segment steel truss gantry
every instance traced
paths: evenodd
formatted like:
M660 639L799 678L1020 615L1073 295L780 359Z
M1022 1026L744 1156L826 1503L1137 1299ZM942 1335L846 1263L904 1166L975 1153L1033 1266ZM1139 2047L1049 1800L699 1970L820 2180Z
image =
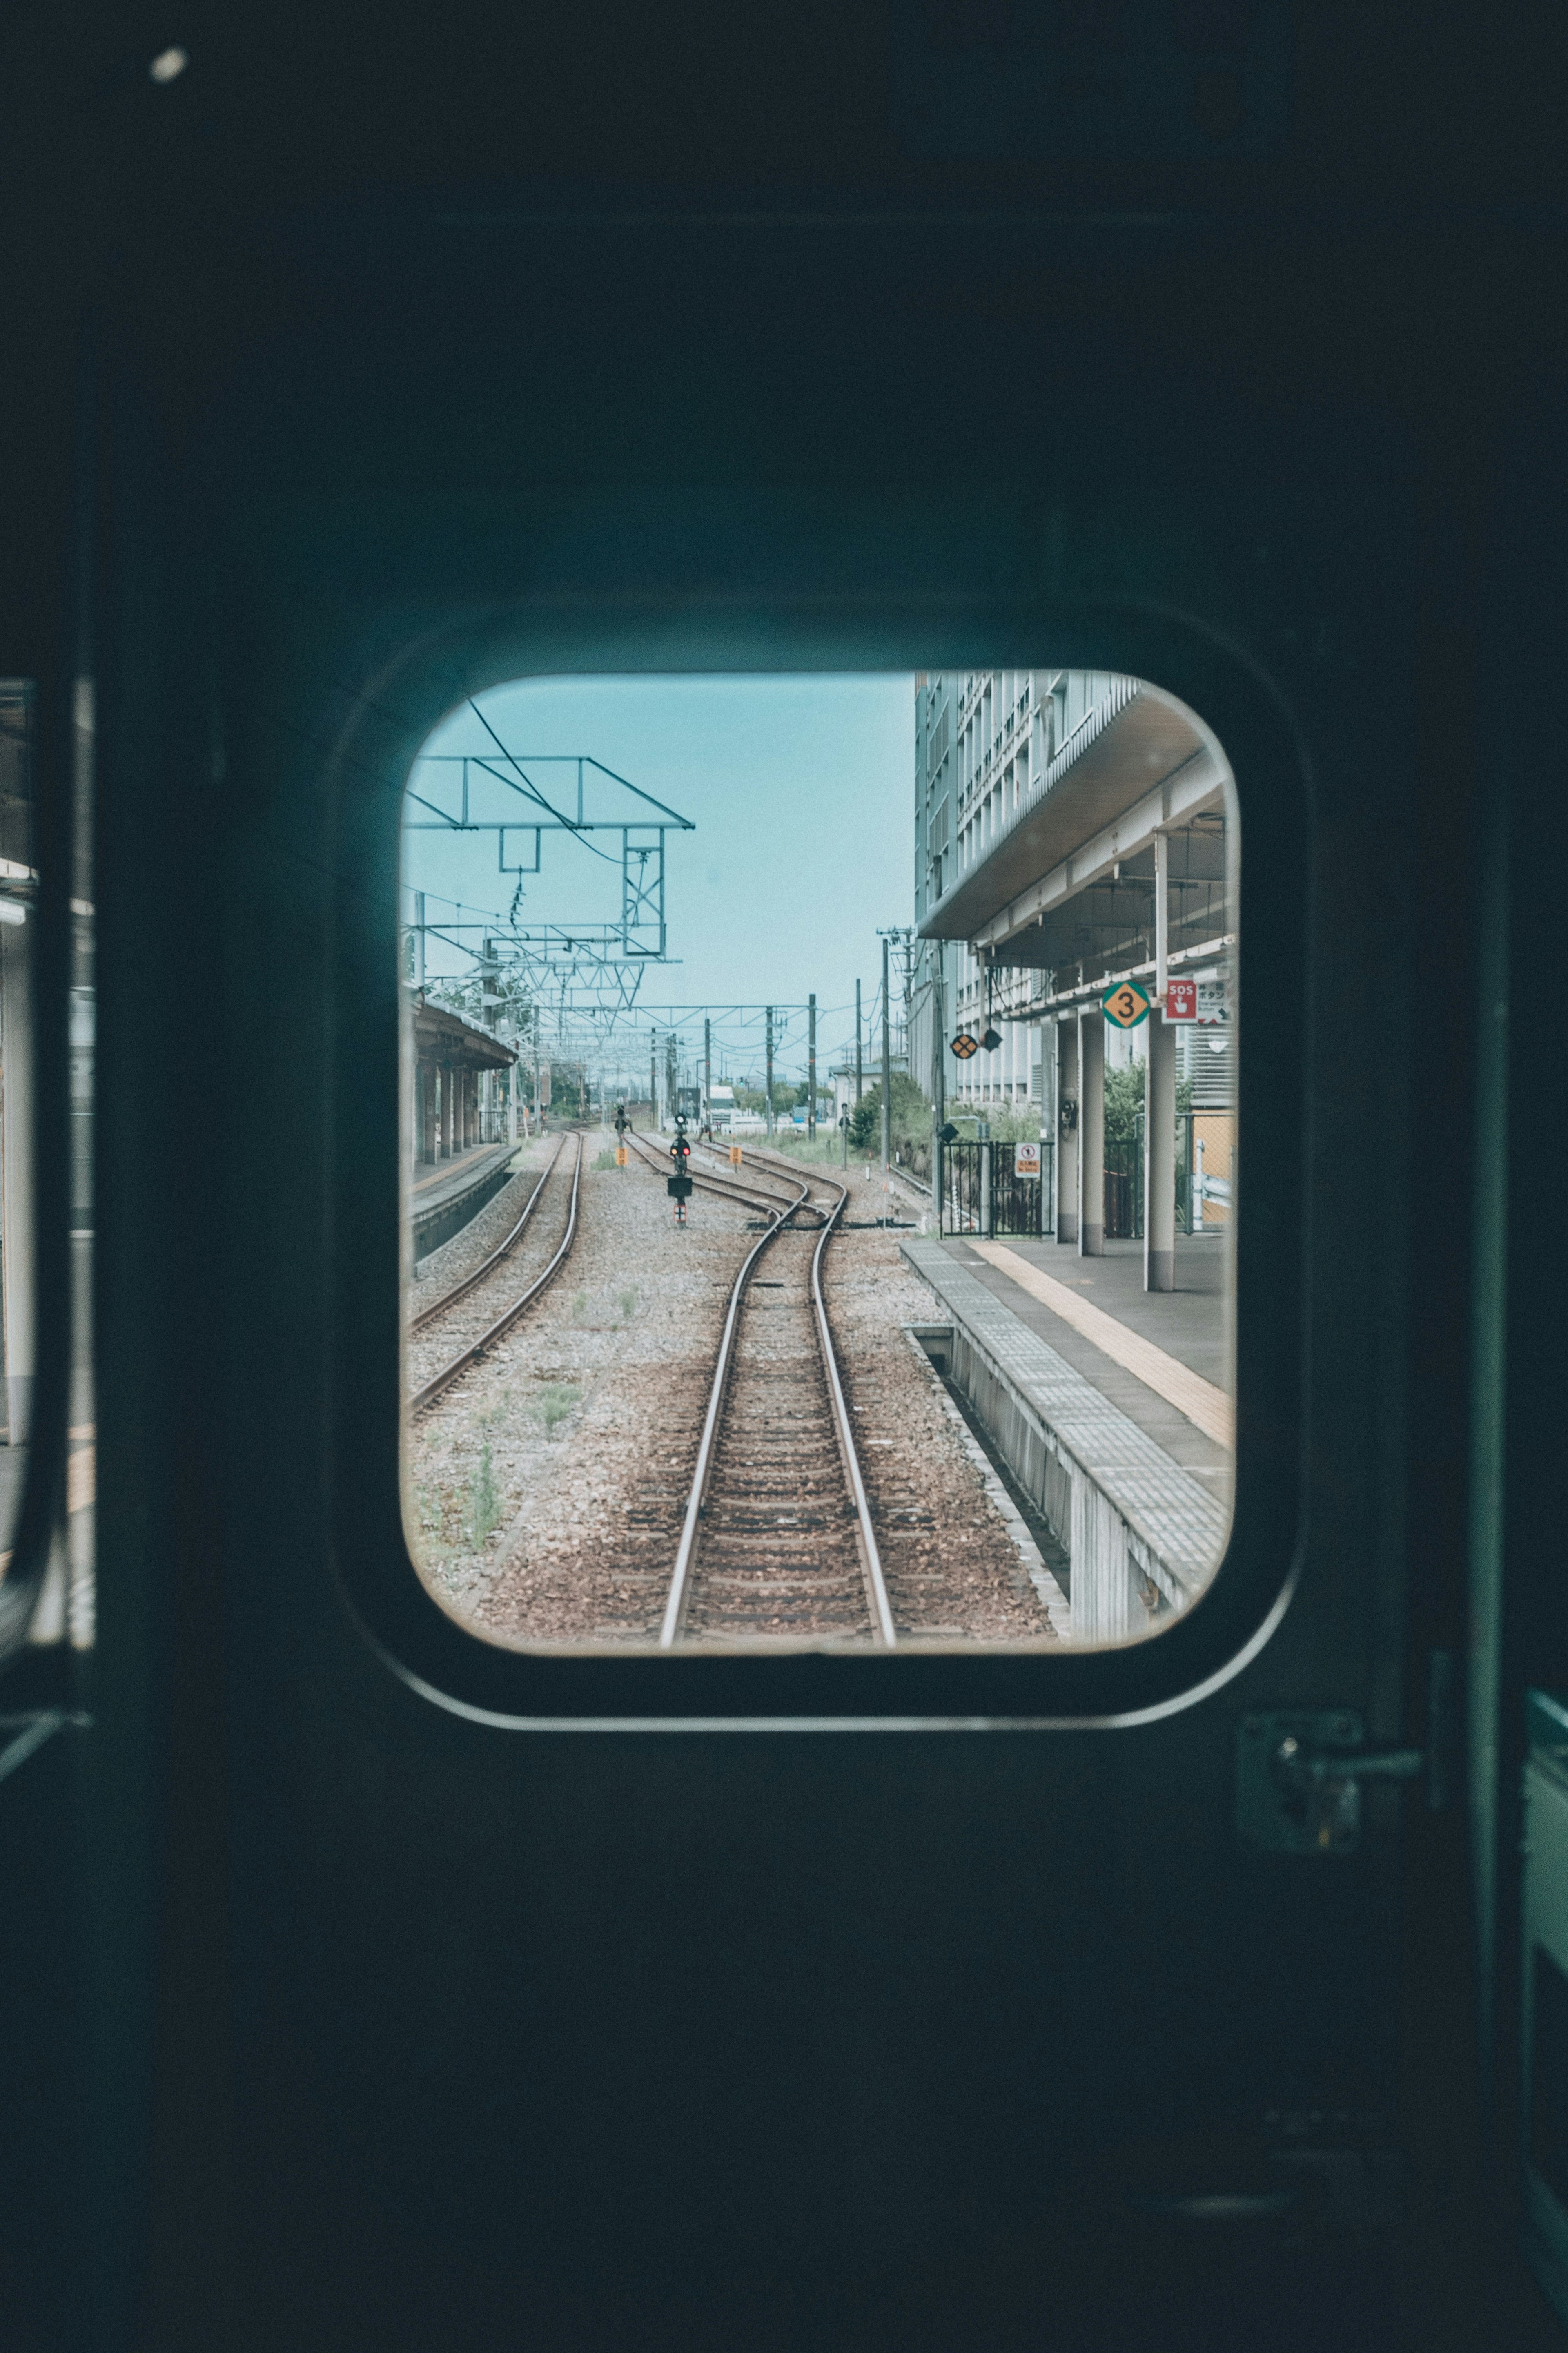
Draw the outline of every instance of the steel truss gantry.
M614 864L616 859L587 837L605 832L620 834L621 915L616 930L620 955L653 961L666 958L666 835L671 830L695 830L693 823L588 754L513 754L471 700L468 707L496 745L496 756L462 754L426 754L416 761L405 799L427 814L403 819L405 831L494 832L498 839L499 871L521 876L541 872L543 833L571 834L594 854ZM572 771L548 794L529 771ZM495 787L522 802L527 814L518 813ZM641 805L636 811L624 806L624 795Z

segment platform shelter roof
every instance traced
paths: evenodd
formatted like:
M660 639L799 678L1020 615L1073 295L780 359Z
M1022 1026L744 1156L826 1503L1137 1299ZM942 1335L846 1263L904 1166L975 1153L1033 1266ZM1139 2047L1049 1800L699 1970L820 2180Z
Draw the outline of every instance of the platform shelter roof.
M429 1001L416 991L412 997L416 1059L458 1069L499 1069L511 1066L518 1059L515 1050L449 1008Z

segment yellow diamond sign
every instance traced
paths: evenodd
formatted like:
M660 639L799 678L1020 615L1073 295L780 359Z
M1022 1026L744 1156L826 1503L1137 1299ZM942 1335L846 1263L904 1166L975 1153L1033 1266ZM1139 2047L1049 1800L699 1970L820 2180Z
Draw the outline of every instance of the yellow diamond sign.
M1107 1019L1124 1031L1134 1028L1147 1018L1152 1001L1148 992L1135 980L1122 980L1107 990L1101 1001L1101 1008Z

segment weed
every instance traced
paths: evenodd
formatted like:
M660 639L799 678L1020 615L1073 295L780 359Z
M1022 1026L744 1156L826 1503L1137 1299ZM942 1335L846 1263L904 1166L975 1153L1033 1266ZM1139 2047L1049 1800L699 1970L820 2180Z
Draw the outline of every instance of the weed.
M574 1297L572 1312L574 1322L580 1325L585 1322L588 1309L588 1293L584 1291L579 1291Z
M623 1322L629 1322L636 1310L637 1300L637 1293L634 1287L620 1292L616 1296Z
M500 1521L501 1514L500 1498L495 1482L490 1445L487 1439L482 1447L479 1461L469 1480L464 1533L471 1550L481 1550Z
M593 1165L595 1171L606 1171L615 1169L617 1165L616 1153L613 1148L600 1150Z
M542 1389L536 1401L536 1409L543 1426L546 1437L552 1439L558 1426L567 1419L579 1400L582 1392L573 1386L551 1383Z

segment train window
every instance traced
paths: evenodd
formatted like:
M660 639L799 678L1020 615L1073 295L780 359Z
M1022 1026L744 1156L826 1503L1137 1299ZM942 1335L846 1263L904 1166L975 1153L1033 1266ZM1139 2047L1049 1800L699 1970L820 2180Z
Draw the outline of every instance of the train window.
M0 1643L89 1643L92 1625L92 1539L95 1449L88 1311L91 1238L92 914L89 858L92 727L90 690L79 686L75 713L73 829L82 848L68 892L71 944L65 1047L68 1060L68 1142L58 1171L69 1226L64 1302L39 1299L37 1163L40 1125L48 1143L56 1141L54 1123L37 1116L34 1009L39 995L39 853L36 825L36 691L30 680L0 679ZM22 1535L22 1510L35 1445L63 1406L68 1425L64 1524L51 1509L39 1513L37 1540ZM60 1340L67 1385L58 1396L43 1376L39 1349Z
M491 690L451 712L414 762L404 801L400 959L405 1020L405 1526L420 1575L446 1609L494 1643L533 1649L1041 1650L1124 1645L1173 1626L1213 1580L1229 1534L1235 1455L1232 1296L1237 1208L1237 813L1231 769L1210 728L1172 693L1116 672L1046 668L871 676L543 679Z

